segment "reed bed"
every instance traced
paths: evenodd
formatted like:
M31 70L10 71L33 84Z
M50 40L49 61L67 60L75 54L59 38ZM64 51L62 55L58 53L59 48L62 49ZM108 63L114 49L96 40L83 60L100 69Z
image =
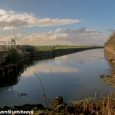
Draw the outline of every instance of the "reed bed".
M105 98L103 95L103 93L99 95L99 100L95 101L85 102L79 103L74 105L75 113L75 115L77 115L83 113L83 115L115 115L115 92L112 93L110 90L110 94Z

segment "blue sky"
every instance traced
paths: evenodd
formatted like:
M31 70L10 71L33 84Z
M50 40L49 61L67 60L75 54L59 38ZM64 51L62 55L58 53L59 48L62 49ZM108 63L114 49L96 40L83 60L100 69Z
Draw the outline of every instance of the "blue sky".
M110 34L114 31L115 27L115 17L114 12L115 6L114 8L115 1L113 0L0 0L0 29L1 27L0 35L0 39L6 41L7 41L13 38L13 30L15 27L16 34L15 39L16 37L17 44L44 45L97 45L103 45L108 39ZM9 12L12 11L14 12Z

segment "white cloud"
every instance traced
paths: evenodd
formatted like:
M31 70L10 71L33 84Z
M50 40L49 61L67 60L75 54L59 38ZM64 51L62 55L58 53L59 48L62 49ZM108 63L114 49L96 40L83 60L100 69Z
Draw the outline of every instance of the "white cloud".
M26 36L26 37L20 34L19 34L15 36L17 44L21 44L38 45L67 45L65 44L70 45L104 45L105 42L109 39L109 35L107 34L102 33L101 31L95 30L91 30L84 27L80 27L75 30L71 30L70 28L67 28L63 30L58 34L52 32L52 31L40 33L39 35L39 33L35 33L31 34L28 36ZM10 40L10 39L15 37L11 35L6 37L0 36L0 40L2 41L6 40ZM58 28L56 31L59 30Z
M54 33L60 32L61 28L59 28L56 30L55 31Z
M37 18L33 15L35 14L28 14L24 12L25 13L20 13L13 11L7 11L0 9L0 28L2 28L4 30L16 28L25 27L29 27L36 26L40 27L51 26L56 26L70 24L76 23L80 22L80 20L64 19L60 19L56 18L56 19L47 18L39 19L41 18Z

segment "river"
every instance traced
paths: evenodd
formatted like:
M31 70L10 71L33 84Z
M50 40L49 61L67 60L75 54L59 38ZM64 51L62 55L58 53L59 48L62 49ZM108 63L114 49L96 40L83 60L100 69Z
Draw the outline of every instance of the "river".
M89 50L75 53L49 59L41 59L31 60L31 64L29 61L26 67L23 67L23 69L19 71L18 75L16 75L12 74L10 79L7 80L6 87L1 87L0 90L0 107L7 106L21 105L29 103L29 104L36 103L40 103L45 104L44 99L42 85L43 85L45 92L45 94L48 100L51 101L57 96L59 95L63 97L65 103L72 104L71 101L77 100L75 101L77 101L87 97L94 97L96 91L97 96L101 93L103 92L104 96L108 96L107 95L110 91L111 86L107 84L102 83L100 79L100 75L104 74L107 75L112 73L111 67L110 66L104 56L104 52L102 51L105 49L91 49L93 50ZM42 84L41 86L39 79L41 80ZM14 80L13 84L11 81L13 81Z

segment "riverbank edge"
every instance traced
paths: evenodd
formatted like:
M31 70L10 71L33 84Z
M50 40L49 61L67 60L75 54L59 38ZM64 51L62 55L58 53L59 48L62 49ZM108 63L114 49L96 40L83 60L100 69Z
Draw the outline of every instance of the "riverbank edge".
M104 54L107 60L113 63L115 63L115 53L112 48L108 47L104 47Z
M44 107L43 105L39 104L35 104L29 105L31 104L26 104L22 106L14 106L14 108L6 106L4 108L0 108L0 114L3 114L5 110L6 112L10 111L11 113L11 111L14 113L7 114L10 115L18 115L20 112L20 115L24 115L24 113L30 115L114 115L115 113L115 106L113 102L113 99L115 99L115 97L113 98L110 93L110 96L109 94L107 98L103 97L103 94L100 94L99 98L101 99L98 100L86 101L75 104L71 106L65 103L63 103L63 98L61 96L57 96L50 105L49 107ZM17 114L15 113L14 112L17 111Z

